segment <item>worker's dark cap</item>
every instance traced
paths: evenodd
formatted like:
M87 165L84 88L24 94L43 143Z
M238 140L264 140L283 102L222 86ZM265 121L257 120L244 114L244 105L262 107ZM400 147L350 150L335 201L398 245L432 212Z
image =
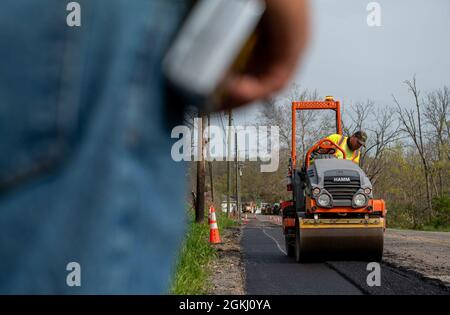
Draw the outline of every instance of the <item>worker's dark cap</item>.
M366 144L367 136L366 132L362 131L358 131L354 133L353 136L355 136L358 142L359 143L363 146L367 145Z

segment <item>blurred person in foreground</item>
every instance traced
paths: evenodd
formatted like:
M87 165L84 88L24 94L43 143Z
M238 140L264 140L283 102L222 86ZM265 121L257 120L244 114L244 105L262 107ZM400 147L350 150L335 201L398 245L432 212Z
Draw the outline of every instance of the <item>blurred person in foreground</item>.
M173 141L170 137L171 128L180 122L166 114L172 105L165 94L165 83L161 71L161 59L189 8L189 2L181 0L88 0L77 1L81 6L81 27L67 27L66 0L2 0L0 5L0 293L63 294L161 294L167 292L185 230L184 191L184 165L173 161L170 154ZM238 106L269 96L283 87L292 75L307 38L308 11L305 0L267 0L267 10L263 19L264 50L259 50L253 59L255 67L235 76L227 88L228 106ZM76 261L81 267L81 286L68 286L66 265Z

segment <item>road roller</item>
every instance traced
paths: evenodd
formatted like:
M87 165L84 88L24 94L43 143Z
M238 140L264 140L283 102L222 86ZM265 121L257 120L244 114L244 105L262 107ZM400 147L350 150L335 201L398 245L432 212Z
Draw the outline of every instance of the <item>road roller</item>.
M382 261L386 211L385 201L381 199L375 199L371 182L362 169L354 162L346 159L346 154L338 145L326 138L315 143L306 153L304 159L297 164L295 131L296 127L296 115L299 110L331 110L335 112L336 122L336 132L342 135L340 102L328 97L323 101L292 102L292 145L288 171L288 177L287 189L292 192L292 200L282 203L282 226L285 238L286 254L295 257L298 262L338 260ZM341 151L343 158L337 159L336 151Z

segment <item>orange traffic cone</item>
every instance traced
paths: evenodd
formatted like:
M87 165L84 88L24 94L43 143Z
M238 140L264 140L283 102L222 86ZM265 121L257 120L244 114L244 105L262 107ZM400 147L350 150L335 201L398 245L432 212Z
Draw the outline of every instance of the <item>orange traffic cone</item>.
M212 206L209 207L208 218L208 225L211 225L211 217L212 209L211 211L212 207Z
M219 232L216 220L215 209L211 205L210 210L211 211L210 218L210 243L214 244L221 243Z

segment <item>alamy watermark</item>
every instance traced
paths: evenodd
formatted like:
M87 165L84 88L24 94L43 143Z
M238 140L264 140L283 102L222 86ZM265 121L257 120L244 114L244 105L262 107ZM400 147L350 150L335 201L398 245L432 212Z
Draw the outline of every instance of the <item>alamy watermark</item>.
M79 3L77 2L71 2L67 4L66 9L66 10L70 12L68 13L66 18L66 22L69 27L73 27L75 26L80 27L81 25L81 7Z
M366 278L366 282L369 287L372 287L377 286L377 287L381 286L381 267L379 263L375 262L369 262L371 263L367 264L366 270L370 272Z
M72 287L77 286L75 287L80 287L81 285L81 267L79 263L75 262L69 262L66 267L66 270L70 272L66 275L66 282L67 286Z
M193 129L186 126L177 126L172 130L171 137L178 140L172 145L171 154L173 160L178 162L183 161L233 161L237 159L239 161L259 161L263 162L260 167L260 172L275 172L279 166L279 126L229 126L224 129L217 126L212 126L206 127L203 131L203 139L208 139L207 143L202 151L199 143L201 138L199 134L201 123L201 118L195 118ZM237 146L237 158L236 155L236 144Z
M377 27L381 26L381 5L377 2L371 2L367 4L366 9L369 13L367 16L366 21L368 26L371 27Z

